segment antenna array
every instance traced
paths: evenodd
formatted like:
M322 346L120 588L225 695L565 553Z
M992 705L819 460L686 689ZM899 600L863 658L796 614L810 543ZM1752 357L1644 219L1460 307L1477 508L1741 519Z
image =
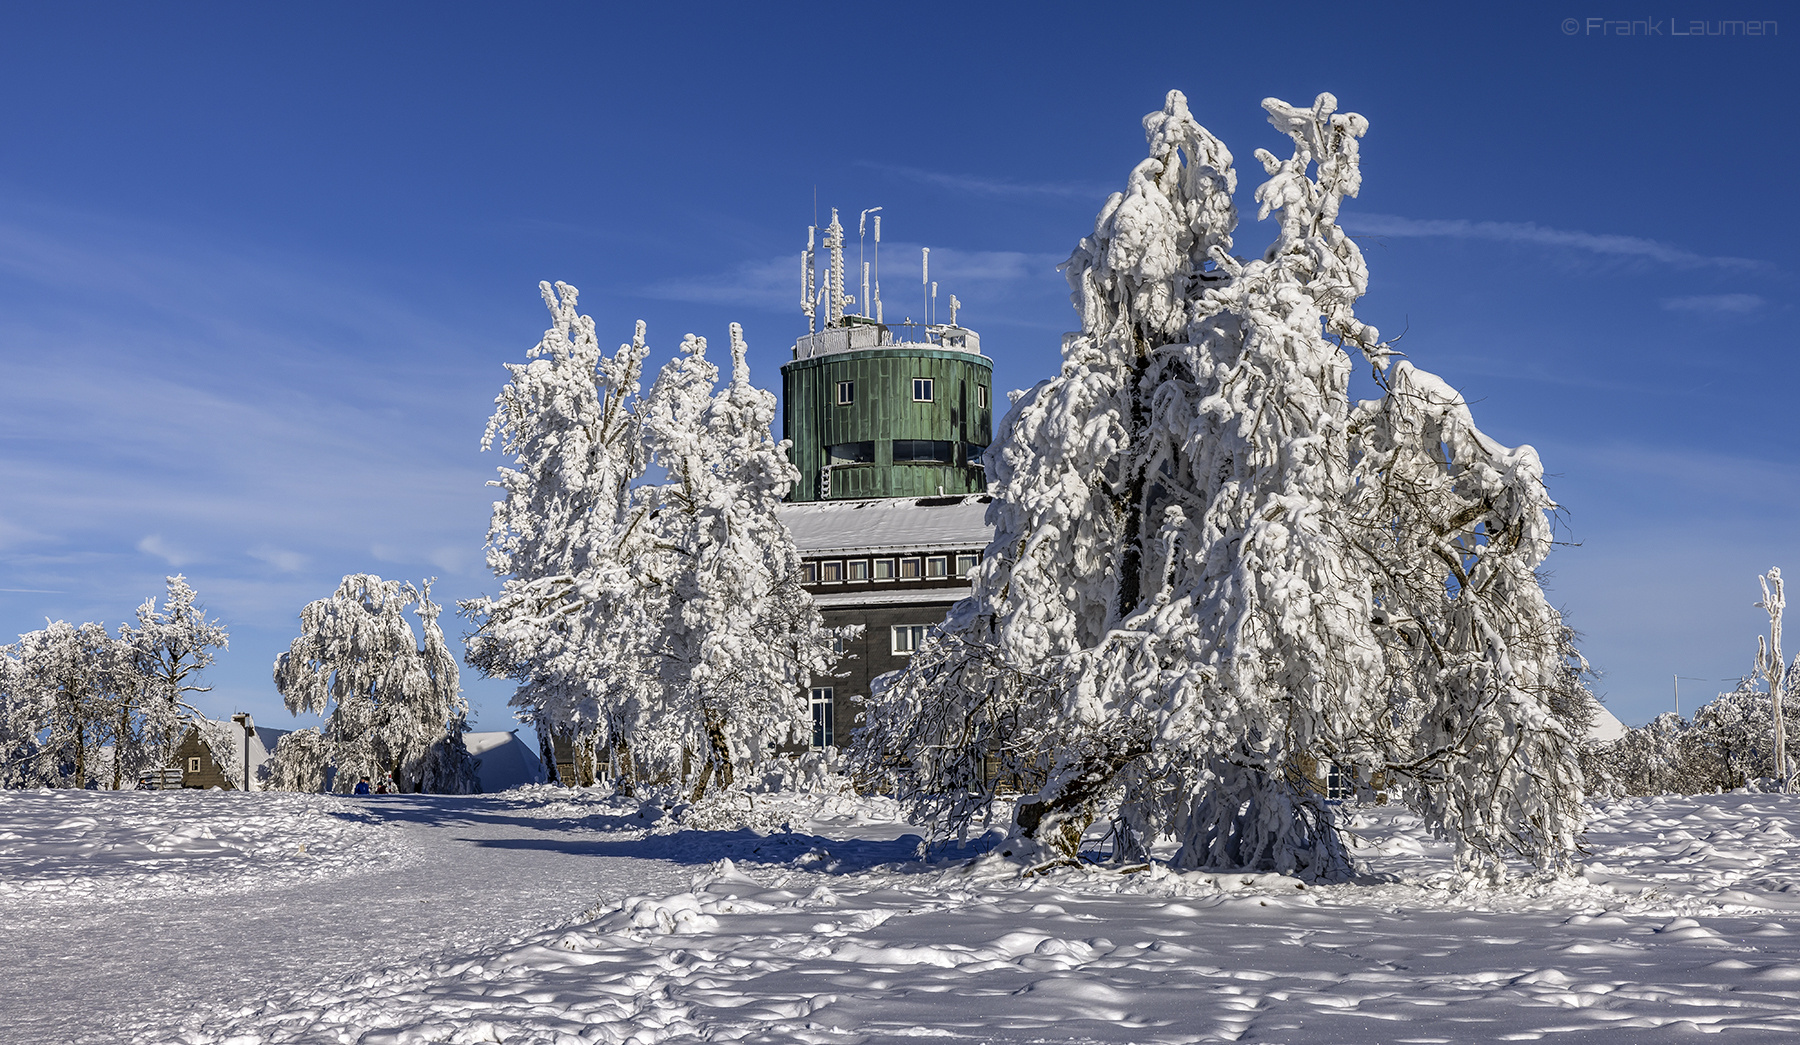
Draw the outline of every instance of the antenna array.
M832 208L830 224L823 229L823 243L818 243L819 226L808 225L807 245L801 256L801 310L808 320L808 334L815 333L821 328L841 327L845 315L850 314L884 323L879 275L879 253L883 208L878 206L861 211L858 218L858 266L860 270L860 297L845 294L844 230L836 208ZM930 279L930 247L921 249L921 286L925 326L934 326L937 284ZM820 287L816 245L822 245L828 252L824 284ZM957 313L963 304L951 294L950 305L950 326L958 325ZM864 260L865 244L871 233L873 240L872 259ZM848 310L851 305L861 306L855 313Z

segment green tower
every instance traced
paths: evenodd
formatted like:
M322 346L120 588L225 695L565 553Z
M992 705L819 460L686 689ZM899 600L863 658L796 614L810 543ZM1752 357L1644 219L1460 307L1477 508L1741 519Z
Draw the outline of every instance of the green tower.
M856 302L843 289L843 230L834 209L823 243L830 253L825 287L815 295L812 236L803 257L802 309L813 329L818 306L824 306L823 324L796 341L792 361L783 366L784 435L801 479L787 499L792 502L978 494L987 487L981 457L992 437L992 361L979 352L979 335L955 322L959 303L952 296L950 324L904 322L896 330L882 322L878 280L871 294L870 266L862 265L863 314L850 314L845 307ZM928 310L936 288L929 280L928 253L922 281ZM874 224L878 252L880 216Z

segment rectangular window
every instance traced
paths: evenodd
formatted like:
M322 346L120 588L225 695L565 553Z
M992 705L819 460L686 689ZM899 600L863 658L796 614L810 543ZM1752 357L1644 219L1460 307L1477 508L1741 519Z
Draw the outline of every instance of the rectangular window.
M948 562L946 556L933 556L925 559L925 574L928 579L945 579L948 575Z
M919 579L921 575L921 560L917 558L901 558L899 562L899 577L904 580Z
M978 564L979 556L971 554L961 554L956 557L956 573L958 577L971 578Z
M812 748L819 749L834 745L834 704L832 687L816 687L811 689L811 707L813 726Z
M866 582L869 577L869 564L867 560L851 560L846 563L846 580L853 582Z
M201 770L201 759L198 757L190 757L188 760L188 767L187 771L190 773L199 773Z
M836 561L821 563L821 579L823 583L830 584L840 583L843 578L843 563Z
M837 405L850 405L854 403L854 382L848 381L837 382Z
M894 463L940 463L947 464L954 463L954 441L916 440L902 440L893 440L892 449Z
M891 580L895 578L895 559L873 559L873 578L878 581Z
M1353 776L1334 764L1328 764L1326 768L1326 798L1337 800L1349 799L1355 796L1355 781Z
M978 406L985 409L989 404L988 396L989 392L988 387L984 385L978 385Z
M832 649L834 654L841 657L846 654L847 648L846 641L842 634L832 636Z
M920 647L926 639L930 626L926 625L896 625L891 627L892 651L895 655L909 655Z
M811 562L802 563L802 583L810 585L818 583L818 564Z
M875 460L874 441L851 442L827 446L826 451L829 463L833 465L867 463L871 463Z
M913 401L918 402L931 402L933 398L933 380L929 378L915 378L913 382Z

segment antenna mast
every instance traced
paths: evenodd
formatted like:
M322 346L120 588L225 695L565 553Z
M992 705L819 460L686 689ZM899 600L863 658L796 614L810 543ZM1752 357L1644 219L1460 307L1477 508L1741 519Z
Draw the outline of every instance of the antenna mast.
M877 323L882 323L882 312L879 288L879 246L881 239L881 216L876 213L873 224L874 252L874 317ZM880 211L879 207L874 211Z
M874 318L874 312L871 307L870 284L870 266L864 259L864 238L868 230L868 219L871 214L877 214L882 208L876 207L863 210L859 215L858 233L859 237L859 265L862 271L861 300L861 314L866 318ZM879 243L879 215L875 220L876 243Z
M832 207L832 220L826 231L825 245L830 252L830 268L828 282L828 299L827 328L834 328L841 325L845 303L844 286L843 229L839 221L837 209Z
M809 226L807 245L801 256L802 264L801 304L802 312L808 320L809 335L816 332L815 319L815 269L814 250L816 226Z
M929 289L930 285L929 274L929 258L930 248L925 246L922 250L922 292L924 299L924 310L922 314L927 325L929 324Z

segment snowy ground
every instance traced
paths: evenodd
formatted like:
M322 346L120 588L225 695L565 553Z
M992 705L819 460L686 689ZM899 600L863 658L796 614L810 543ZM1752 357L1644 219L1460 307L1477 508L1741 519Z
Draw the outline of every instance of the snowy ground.
M891 1041L924 1037L977 1042L1309 1042L1663 1041L1722 1031L1729 1040L1787 1040L1800 1026L1800 801L1768 794L1627 800L1596 809L1585 879L1458 889L1442 851L1409 817L1384 808L1358 816L1370 881L1317 889L1279 876L1071 872L1023 881L979 861L913 862L910 831L882 801L799 799L743 810L753 830L724 815L675 830L597 795L542 789L478 798L383 797L360 802L312 796L0 794L0 911L12 931L0 945L0 962L23 973L0 985L0 1042L340 1042Z

